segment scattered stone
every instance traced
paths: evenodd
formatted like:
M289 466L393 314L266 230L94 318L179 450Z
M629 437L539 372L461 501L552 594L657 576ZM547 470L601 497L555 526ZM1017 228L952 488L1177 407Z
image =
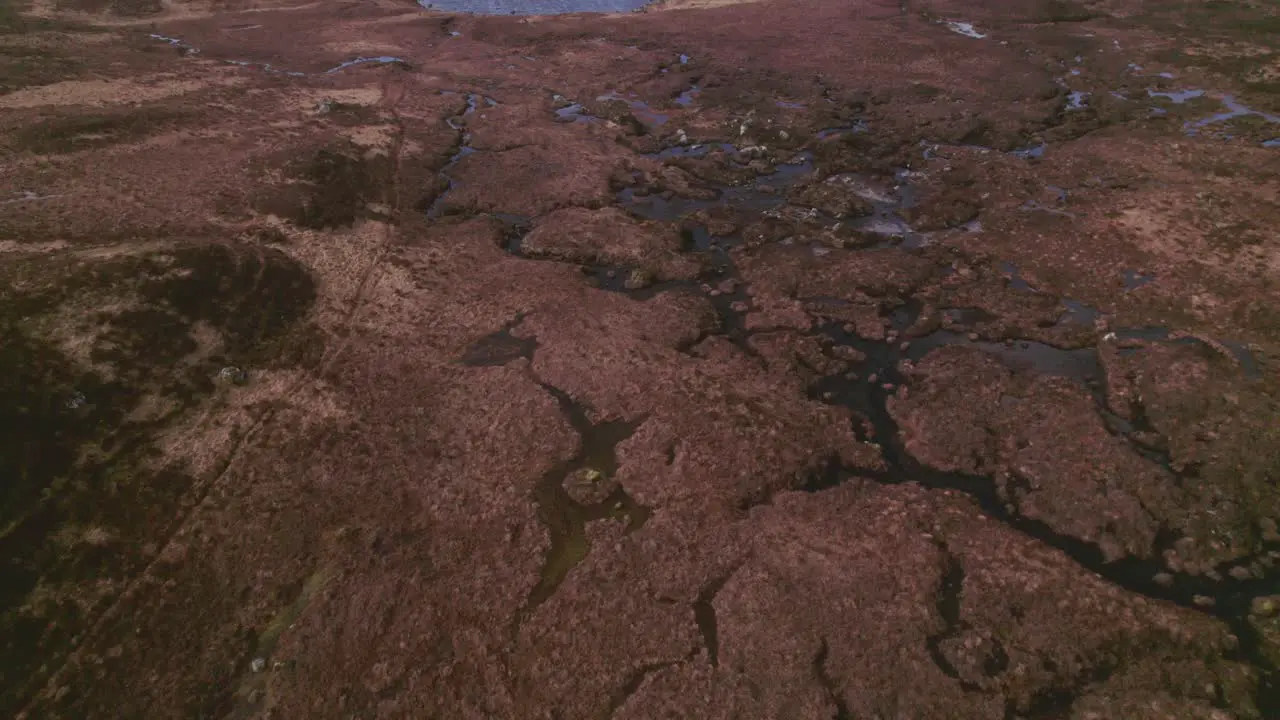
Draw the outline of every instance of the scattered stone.
M629 272L623 286L629 290L636 290L645 288L652 284L654 280L652 273L642 268L636 268Z
M730 305L730 309L736 312L741 313L745 312L749 309L749 305L743 301L735 301Z
M602 502L612 494L618 485L615 480L592 468L584 468L568 475L563 484L565 490L574 501L585 506L595 505Z
M266 668L266 660L261 657L252 659L251 664L251 671L254 673L260 673Z
M1172 574L1163 572L1161 573L1157 573L1153 578L1154 582L1163 587L1171 587L1174 583L1175 578Z
M1216 603L1215 599L1211 597L1203 595L1195 595L1193 598L1193 603L1198 606L1203 607L1213 607Z
M248 381L248 374L244 369L234 366L227 366L220 370L217 377L220 382L229 383L237 385L245 385Z
M975 342L979 340L980 337L978 333L974 332L970 332L967 337L969 341Z
M1246 566L1234 566L1227 572L1231 577L1237 580L1246 580L1252 577L1251 571Z
M1280 608L1280 595L1274 596L1254 597L1251 603L1251 614L1260 617L1270 617L1276 615Z
M1270 518L1262 518L1258 520L1258 525L1264 540L1270 542L1280 541L1280 532L1277 531L1277 524L1275 520Z

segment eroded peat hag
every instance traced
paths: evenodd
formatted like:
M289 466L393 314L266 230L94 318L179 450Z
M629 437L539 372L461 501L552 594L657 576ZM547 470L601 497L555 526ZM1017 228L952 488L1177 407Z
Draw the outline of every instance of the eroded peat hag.
M656 3L225 4L63 4L0 15L1 120L0 241L2 410L15 428L0 457L8 478L0 538L4 641L0 710L19 717L857 718L1267 718L1280 715L1280 429L1278 281L1275 56L1258 30L1273 22L1265 7L1114 2L941 3L921 13L894 0Z

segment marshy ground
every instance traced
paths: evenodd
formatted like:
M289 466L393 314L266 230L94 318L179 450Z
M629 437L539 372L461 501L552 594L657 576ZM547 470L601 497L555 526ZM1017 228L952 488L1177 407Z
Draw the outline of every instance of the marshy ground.
M1280 10L1265 1L672 0L624 14L512 15L510 11L629 10L635 3L482 3L38 0L0 5L0 637L0 715L20 717L649 718L1280 718L1280 91Z

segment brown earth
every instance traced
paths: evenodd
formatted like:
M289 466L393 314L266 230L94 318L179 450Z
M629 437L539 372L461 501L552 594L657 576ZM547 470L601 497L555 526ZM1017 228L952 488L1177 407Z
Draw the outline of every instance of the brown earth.
M1280 718L1280 375L1280 151L1279 12L1261 2L672 0L629 15L477 16L432 12L402 0L308 4L40 0L0 4L0 477L0 714L16 717L811 718Z

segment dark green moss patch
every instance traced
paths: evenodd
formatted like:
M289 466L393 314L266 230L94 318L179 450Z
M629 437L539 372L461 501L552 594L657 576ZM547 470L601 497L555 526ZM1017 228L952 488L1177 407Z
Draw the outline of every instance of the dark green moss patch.
M319 104L318 113L329 122L345 127L375 124L382 120L379 109L373 106L351 103L346 103L326 99Z
M109 32L109 29L87 24L49 18L25 16L22 14L30 10L30 3L25 0L0 0L0 34L17 34L53 31L90 33Z
M18 0L0 0L0 34L14 34L32 32L47 29L52 29L53 23L42 19L25 17L21 14L29 9L29 3Z
M69 57L61 53L42 49L0 46L0 93L8 92L27 87L49 84L83 75L87 69L87 65L80 59Z
M1218 74L1242 85L1245 91L1238 99L1254 109L1269 112L1280 112L1280 79L1276 79L1269 72L1275 62L1274 55L1232 54L1225 51L1221 54L1188 54L1176 49L1170 49L1153 55L1158 62L1177 67L1196 67Z
M348 144L321 149L304 162L292 166L287 172L294 182L265 192L255 200L255 209L282 217L301 227L316 229L350 226L358 220L373 217L367 205L388 202L391 170L390 161L384 157L369 160L358 147Z
M1246 115L1229 119L1222 124L1221 133L1230 137L1258 143L1280 136L1280 126L1259 115Z
M0 561L5 580L0 586L0 633L4 646L0 672L0 715L13 716L85 621L78 598L63 600L57 588L101 581L131 578L145 563L144 545L158 545L181 516L180 507L193 479L175 469L157 467L156 435L211 395L222 367L257 368L319 357L321 338L301 324L315 300L315 285L306 270L279 251L212 244L80 264L70 258L54 256L13 263L0 272L0 421L6 429L0 438ZM90 366L83 366L64 353L51 333L68 321L53 319L66 303L75 303L73 315L88 312Z
M250 254L235 252L223 244L182 249L174 254L177 267L192 269L188 275L166 271L141 288L144 296L156 303L173 309L189 322L205 321L217 328L223 337L229 358L251 361L262 349L280 336L309 309L315 298L314 282L306 271L282 253L269 249Z
M163 6L160 0L112 0L109 7L114 14L126 17L138 17L156 14L163 10Z
M372 200L370 189L375 180L368 164L361 159L345 154L322 150L314 158L303 174L310 186L311 192L296 221L303 226L317 228L348 225L354 223L366 203Z
M1189 38L1221 40L1242 40L1269 44L1280 32L1280 15L1275 14L1270 3L1247 3L1236 0L1183 0L1149 5L1151 12L1127 18L1131 22L1143 24L1156 30ZM1183 59L1196 59L1184 55Z
M3 326L4 341L0 350L0 421L5 422L4 452L0 454L0 473L6 480L0 491L0 526L8 531L39 499L47 486L45 479L65 475L71 466L75 448L93 436L100 417L82 389L86 379L56 350L34 338L10 321ZM2 591L6 595L16 588L6 582Z
M1082 22L1101 16L1100 12L1083 3L1075 2L1071 0L1040 0L1034 3L1029 18L1034 22L1052 23L1057 22Z
M1188 27L1224 35L1263 39L1274 39L1280 32L1280 17L1265 3L1247 3L1236 0L1208 0L1208 2L1195 1L1182 4L1180 10Z
M87 13L98 13L109 12L114 15L124 17L141 17L158 13L164 8L159 0L58 0L56 7L60 10L68 10Z
M176 127L182 121L190 118L190 114L166 109L153 108L123 112L66 116L41 120L17 131L11 143L18 149L43 154L67 153L134 140Z

